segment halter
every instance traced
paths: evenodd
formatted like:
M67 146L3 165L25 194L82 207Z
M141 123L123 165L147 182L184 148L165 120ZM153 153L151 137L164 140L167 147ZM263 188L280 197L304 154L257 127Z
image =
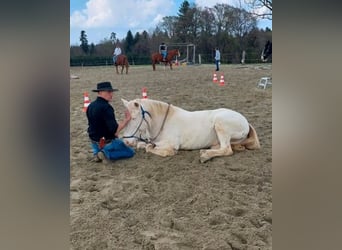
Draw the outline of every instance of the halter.
M134 135L138 132L138 131L141 126L143 121L145 121L147 124L149 128L150 126L148 122L145 118L145 113L147 114L152 118L151 114L148 111L144 110L142 106L140 106L141 108L142 118L139 124L134 133L130 136L123 136L123 138L134 138L138 140L142 141L146 143L150 143L154 145L155 145L153 142L160 134L163 129L165 122L169 112L170 106L170 104L168 104L167 110L162 123L161 127L159 131L155 137L151 139L147 138L145 139L141 137L141 134L139 137Z
M152 118L151 114L147 111L143 109L142 105L140 106L141 110L141 114L142 114L141 120L138 126L132 135L128 136L124 136L121 138L134 138L147 143L149 141L146 139L144 139L140 136L138 137L134 135L137 133L141 126L143 121L145 121L149 127L149 124L147 120L145 118L145 114L147 114Z

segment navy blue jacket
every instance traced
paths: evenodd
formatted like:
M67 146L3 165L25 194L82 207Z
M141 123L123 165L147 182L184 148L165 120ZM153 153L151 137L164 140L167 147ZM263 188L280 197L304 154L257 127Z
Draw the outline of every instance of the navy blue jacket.
M115 113L114 109L105 99L101 97L97 97L97 99L88 106L86 114L88 119L88 126L89 126L87 131L90 139L94 141L99 142L100 138L104 136L106 140L115 139L115 133L118 127L118 124L115 117Z

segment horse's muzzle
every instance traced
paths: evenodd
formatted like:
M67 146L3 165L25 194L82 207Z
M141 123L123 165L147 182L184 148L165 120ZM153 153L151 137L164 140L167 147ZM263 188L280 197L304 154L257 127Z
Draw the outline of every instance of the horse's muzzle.
M133 138L129 138L131 139L125 139L123 140L126 145L131 147L135 147L137 144L137 140Z

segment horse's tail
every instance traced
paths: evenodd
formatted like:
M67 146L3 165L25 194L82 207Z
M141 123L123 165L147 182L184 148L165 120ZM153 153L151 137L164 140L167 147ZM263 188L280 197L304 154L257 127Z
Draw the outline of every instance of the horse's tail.
M116 60L117 65L120 65L129 67L129 63L126 55L121 54L121 55L118 56L117 61Z
M125 64L127 68L128 67L130 66L129 63L127 56L124 56L124 66Z
M258 136L255 129L254 128L250 123L249 125L250 129L247 137L246 140L243 141L242 144L243 145L248 149L258 149L260 148L260 144Z

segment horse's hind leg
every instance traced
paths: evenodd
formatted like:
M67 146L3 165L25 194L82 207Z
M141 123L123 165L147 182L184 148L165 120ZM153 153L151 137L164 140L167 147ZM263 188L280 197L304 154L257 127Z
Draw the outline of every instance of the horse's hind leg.
M200 150L200 159L201 163L203 163L215 157L222 156L229 156L233 154L233 151L230 144L230 137L226 135L230 135L225 130L223 125L219 123L218 123L216 124L215 125L215 129L220 145L219 149L214 149L214 148L206 150Z
M200 159L201 163L203 163L215 157L222 156L229 156L233 154L233 151L230 145L229 145L221 144L221 147L218 149L212 149L204 150L200 150Z

